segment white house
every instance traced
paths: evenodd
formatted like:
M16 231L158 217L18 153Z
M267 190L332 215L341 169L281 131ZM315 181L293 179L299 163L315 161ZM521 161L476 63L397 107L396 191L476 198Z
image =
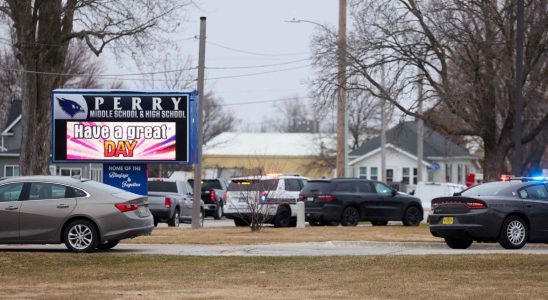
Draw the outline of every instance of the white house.
M424 131L423 158L422 170L423 178L417 178L418 171L417 146L417 127L416 122L403 122L386 132L386 183L401 183L407 185L407 191L412 190L418 181L450 182L454 183L465 184L467 173L476 173L477 165L477 158L469 153L466 149L450 141L437 132L425 126ZM349 164L351 176L376 180L381 180L381 159L380 138L379 136L363 143L357 150L351 151Z

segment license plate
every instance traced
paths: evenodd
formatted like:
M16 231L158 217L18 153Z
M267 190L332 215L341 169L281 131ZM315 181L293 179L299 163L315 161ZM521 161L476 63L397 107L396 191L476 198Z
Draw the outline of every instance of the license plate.
M314 201L314 197L307 197L307 199L305 200L310 201Z
M245 198L239 198L239 203L246 203L247 201L247 199Z
M454 217L443 217L442 220L442 224L447 225L455 224L454 223Z

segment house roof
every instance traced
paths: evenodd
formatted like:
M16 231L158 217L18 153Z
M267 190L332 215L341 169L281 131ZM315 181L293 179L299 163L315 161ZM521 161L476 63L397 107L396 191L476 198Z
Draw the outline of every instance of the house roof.
M425 158L432 157L447 157L468 156L472 156L466 149L454 143L429 127L424 126L424 139L423 154ZM414 121L408 121L399 124L386 132L386 142L391 144L417 157L417 123ZM363 143L360 147L349 154L351 156L359 157L380 148L380 136L376 137Z
M226 132L217 136L204 145L204 155L248 156L316 156L320 154L320 142L329 143L329 139L318 134L308 133L248 133Z

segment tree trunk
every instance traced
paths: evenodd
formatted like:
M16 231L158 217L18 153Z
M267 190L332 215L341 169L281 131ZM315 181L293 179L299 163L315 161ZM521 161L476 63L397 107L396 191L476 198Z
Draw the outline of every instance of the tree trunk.
M483 166L484 182L487 182L499 180L501 175L505 170L504 163L506 154L502 147L496 143L489 142L488 140L484 138L484 157Z

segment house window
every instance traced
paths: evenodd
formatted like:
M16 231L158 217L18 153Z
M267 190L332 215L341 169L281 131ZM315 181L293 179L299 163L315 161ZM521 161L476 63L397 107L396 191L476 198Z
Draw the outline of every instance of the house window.
M418 170L419 169L415 168L413 170L413 184L415 184L415 186L418 182Z
M376 167L372 167L370 168L371 174L370 180L371 179L372 180L378 180L378 168Z
M60 168L60 175L62 176L79 177L81 176L81 168Z
M362 178L367 179L367 167L360 167L359 170L360 171L359 174L359 178Z
M410 180L410 168L403 168L402 171L402 183L405 184L409 184Z
M17 165L5 165L4 168L4 176L7 177L12 177L19 176L20 174L20 167Z

